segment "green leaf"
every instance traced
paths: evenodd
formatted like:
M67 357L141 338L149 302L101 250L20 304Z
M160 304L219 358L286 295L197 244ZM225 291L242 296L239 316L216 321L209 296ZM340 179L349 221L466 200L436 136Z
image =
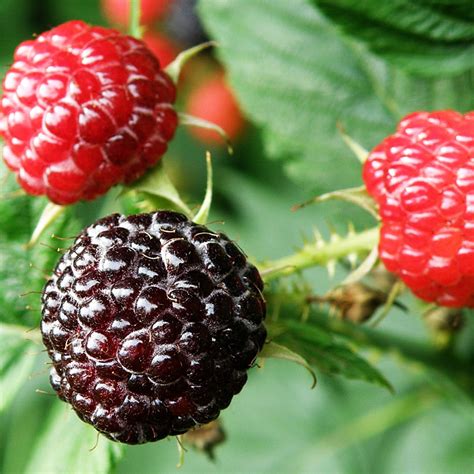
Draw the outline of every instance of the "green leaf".
M471 1L463 0L456 3L456 11L442 3L425 0L414 2L410 0L392 0L388 2L381 2L377 0L367 0L363 2L356 0L313 0L328 17L344 32L362 41L375 53L409 72L425 76L444 76L458 74L474 67L474 36L473 5Z
M4 322L15 323L19 322L24 319L26 305L31 301L27 298L22 298L21 294L27 292L31 289L31 282L30 278L33 276L30 268L27 253L20 245L13 243L8 243L8 247L5 241L0 241L0 279L1 283L0 300L0 321Z
M47 277L53 269L60 256L60 251L71 243L73 239L59 240L43 235L38 243L31 248L26 248L35 226L48 202L47 199L29 196L18 197L0 200L0 279L2 286L0 293L0 321L31 326L36 325L39 320L40 297L38 293L42 290ZM71 211L60 216L50 225L49 230L60 238L70 238L78 233L79 226ZM7 175L5 190L8 193L17 189L12 174ZM0 169L5 170L2 162Z
M356 141L353 138L346 134L344 129L341 124L338 124L338 129L342 139L347 146L353 153L355 157L359 160L361 164L364 164L368 157L369 151L364 148Z
M35 474L39 473L58 474L67 472L69 474L103 474L111 471L123 454L124 448L122 444L114 443L99 435L95 429L81 421L73 411L65 404L58 401L53 408L45 430L39 439L25 472L27 474Z
M370 81L353 52L323 20L314 7L307 0L257 0L252 2L204 0L200 3L201 15L209 31L221 46L218 50L230 74L230 81L245 111L253 121L264 129L264 137L268 153L287 160L286 168L291 177L314 187L316 183L328 190L337 182L338 187L353 185L352 176L359 174L360 165L353 160L338 133L336 123L341 122L353 138L363 137L364 145L372 146L393 127L393 110L375 97ZM343 166L347 172L335 175L333 170Z
M316 375L315 373L309 364L302 356L288 348L280 344L271 341L265 344L262 350L259 354L259 358L273 358L291 361L307 369L313 379L312 388L316 387L317 381Z
M305 358L308 362L324 372L343 376L350 379L357 379L380 385L393 391L393 387L379 371L362 357L355 352L349 345L329 332L325 328L319 327L310 321L304 323L292 320L286 320L279 323L286 327L286 332L281 333L275 340L287 346Z
M161 162L145 175L145 176L128 187L125 191L130 190L136 191L144 194L146 198L155 209L168 206L171 204L176 208L190 217L192 213L188 206L184 203L170 179L162 162Z
M29 12L31 6L27 0L2 0L0 3L0 31L2 31L2 46L0 50L0 55L2 62L11 63L11 55L19 42L29 38L31 34L30 28L28 28L28 18ZM15 17L15 21L11 20Z
M12 172L8 169L4 163L2 155L2 147L0 147L0 183L2 184L0 194L0 245L9 241L23 241L25 244L31 232L31 226L30 222L31 216L31 197L26 195L17 195L20 188L16 181Z
M343 37L318 11L310 0L226 0L201 0L199 7L200 15L209 33L221 46L216 50L226 67L231 85L246 115L262 129L265 148L268 155L283 161L288 175L309 190L317 193L357 185L361 177L360 165L352 157L337 130L337 123L364 148L370 149L395 129L396 123L403 114L422 109L451 108L469 111L473 104L472 81L469 73L448 80L444 77L427 80L414 77L392 67L369 54L363 47Z
M27 328L0 324L0 412L3 412L11 403L22 386L31 374L31 371L35 360L34 351L36 350L32 340L28 338Z

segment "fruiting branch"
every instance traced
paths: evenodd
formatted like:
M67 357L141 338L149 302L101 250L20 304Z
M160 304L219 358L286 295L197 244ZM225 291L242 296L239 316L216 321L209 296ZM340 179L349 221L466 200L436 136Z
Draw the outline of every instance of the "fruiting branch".
M332 239L328 242L319 241L315 243L307 244L300 250L292 255L268 262L259 265L259 269L263 276L266 282L290 275L313 266L325 266L332 262L355 253L357 254L370 252L377 245L379 237L379 228L377 227L356 234L349 234L343 238L339 237Z

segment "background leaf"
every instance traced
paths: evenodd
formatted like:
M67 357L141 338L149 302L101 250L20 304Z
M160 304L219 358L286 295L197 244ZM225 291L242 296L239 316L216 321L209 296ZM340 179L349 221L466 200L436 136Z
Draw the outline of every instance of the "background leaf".
M313 379L312 388L316 387L317 379L315 374L308 362L299 354L282 345L276 343L272 341L265 343L263 348L258 357L264 359L268 359L272 358L276 359L287 360L295 363L307 369Z
M64 403L56 402L55 406L51 413L46 429L38 441L28 466L25 471L26 474L35 474L39 473L58 474L67 472L69 474L103 474L112 470L122 455L124 447L117 443L113 443L100 435L90 426L80 421L75 413Z
M360 1L354 0L313 0L321 9L342 31L362 41L375 53L409 72L425 76L437 77L458 74L474 67L474 25L473 4L470 0L445 1L419 0L415 2L410 0L393 0L386 2L371 0Z
M292 320L287 320L279 323L281 333L274 339L287 346L305 359L313 366L326 373L344 376L349 379L356 379L380 385L392 391L393 387L377 368L370 364L361 356L351 349L347 343L337 339L328 331L309 322L300 322Z
M441 73L433 80L418 79L391 67L370 55L358 44L341 38L336 29L324 19L309 0L258 0L250 2L243 0L200 0L200 14L212 37L219 43L218 53L225 64L232 84L244 110L253 121L263 129L264 144L269 155L283 159L288 175L310 189L326 190L357 185L352 177L358 174L359 165L352 157L336 130L336 123L341 122L348 134L369 149L394 129L396 121L404 114L416 109L453 107L467 111L472 105L472 79L470 73L448 80Z
M35 347L32 341L25 332L14 326L5 325L0 323L0 412L6 409L14 398L21 387L30 375L35 361L35 351L38 352L38 346Z
M12 173L8 172L2 159L0 159L0 178L4 184L0 198L0 280L2 284L0 294L0 322L7 322L13 324L19 324L30 328L37 325L40 315L40 298L39 294L58 259L62 249L72 243L72 237L78 233L80 225L75 215L75 207L68 207L64 213L52 223L33 246L26 248L33 232L48 202L45 198L41 198L24 195L16 196L19 187ZM64 240L52 239L52 233Z

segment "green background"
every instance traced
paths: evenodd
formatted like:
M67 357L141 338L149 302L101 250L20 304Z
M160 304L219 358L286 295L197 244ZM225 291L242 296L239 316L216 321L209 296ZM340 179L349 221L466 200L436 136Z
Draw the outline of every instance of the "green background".
M301 0L201 0L198 11L210 36L219 42L218 58L222 61L249 125L232 158L220 147L213 147L215 199L210 221L237 240L247 253L261 261L291 253L318 226L326 236L330 225L343 232L350 220L359 229L373 224L372 219L349 204L326 204L292 213L291 206L324 191L361 184L360 166L339 136L335 123L340 122L350 135L369 149L391 131L402 114L418 109L454 108L461 111L473 110L473 26L469 3L461 0L368 2ZM215 462L190 449L180 472L279 473L469 473L474 465L474 416L468 396L414 362L383 351L368 350L363 355L380 370L395 388L395 395L380 386L318 373L319 385L310 391L310 378L303 368L274 359L251 371L248 385L221 417L228 440L217 448ZM112 470L122 473L175 473L178 456L175 439L137 447L118 448L101 437L95 450L96 434L53 397L35 392L36 388L49 392L46 362L40 343L30 343L1 329L2 371L0 430L0 471L6 473L100 473ZM14 201L2 199L0 206L0 321L30 327L38 325L37 295L26 297L34 310L25 313L20 293L39 287L39 271L27 267L32 260L40 268L51 269L56 257L40 247L26 253L22 248L45 201L21 198ZM68 19L77 18L105 25L97 0L0 0L0 62L3 73L11 62L13 49L20 41ZM201 201L205 184L204 146L183 130L179 131L164 162L179 190L192 205ZM412 297L405 298L410 311L393 310L378 330L425 342L431 337L420 316L421 306ZM123 209L113 190L106 198L76 207L73 222L58 222L59 235L70 235L105 213ZM308 280L319 295L342 279L341 267L331 281L323 268L307 272ZM474 332L472 314L457 342L464 359L472 361ZM5 185L6 192L17 188L10 176ZM185 96L179 97L178 108L184 108Z

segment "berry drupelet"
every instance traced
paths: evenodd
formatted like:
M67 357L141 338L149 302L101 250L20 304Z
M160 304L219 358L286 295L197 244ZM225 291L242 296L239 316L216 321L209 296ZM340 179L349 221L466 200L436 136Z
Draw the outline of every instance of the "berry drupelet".
M474 112L463 115L453 111L419 112L408 115L401 121L395 134L388 137L371 152L365 164L363 176L368 191L378 203L382 225L379 249L381 258L388 270L398 275L415 294L424 300L451 307L474 307Z
M116 214L102 219L84 230L61 259L43 291L41 328L45 345L53 362L50 378L53 387L61 399L71 404L79 417L113 440L131 444L143 443L182 433L195 426L214 420L246 383L247 373L265 342L263 284L257 270L232 241L188 220L176 212L161 211L127 217Z
M164 154L177 126L177 116L172 106L176 93L175 86L160 66L159 62L143 42L110 29L88 25L81 21L70 21L19 45L15 52L13 64L5 76L0 106L0 134L5 142L3 153L6 164L15 173L20 184L31 195L45 195L56 204L70 204L80 200L89 200L103 194L116 184L135 181Z

